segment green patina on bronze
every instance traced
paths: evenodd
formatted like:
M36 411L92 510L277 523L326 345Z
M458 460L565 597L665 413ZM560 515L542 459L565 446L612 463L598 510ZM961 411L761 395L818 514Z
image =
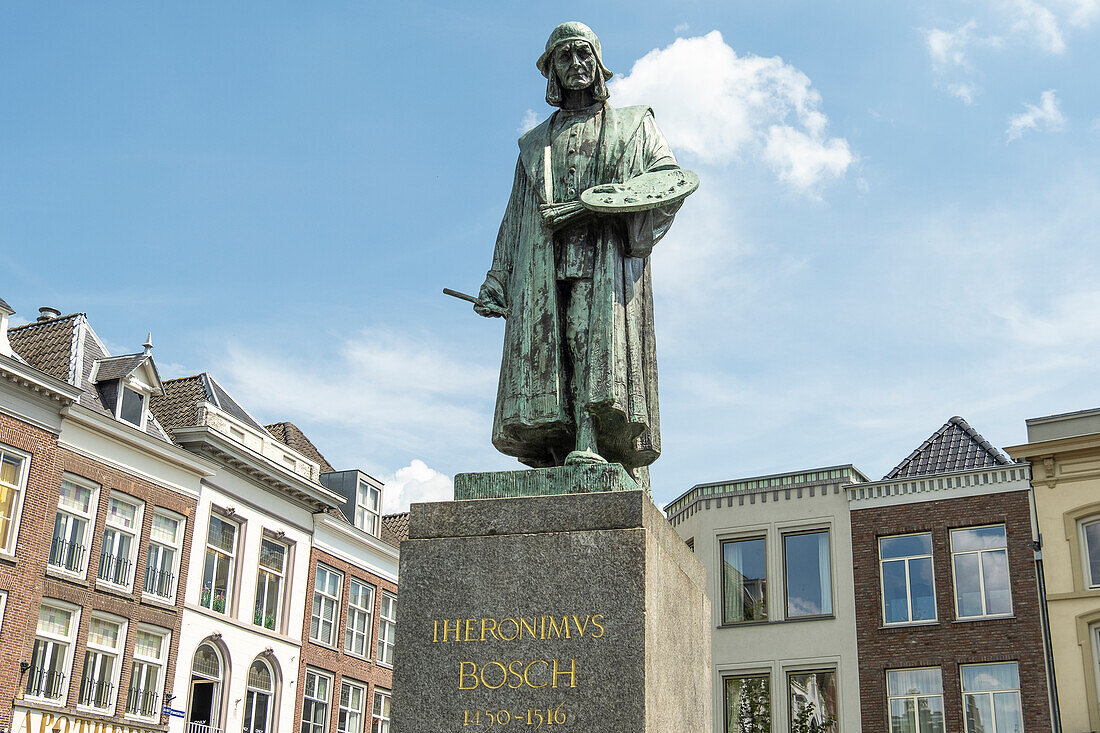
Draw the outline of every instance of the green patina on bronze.
M569 21L554 29L536 65L547 79L546 100L558 110L521 138L513 188L497 238L491 267L473 307L480 315L507 319L492 439L498 450L534 468L612 463L621 465L637 484L649 489L648 467L660 454L657 370L649 253L666 232L684 198L654 196L648 206L625 200L619 210L602 196L598 213L584 204L580 194L595 187L622 184L652 172L681 170L647 106L615 108L607 103L610 72L604 64L598 37L584 24ZM508 496L508 480L503 480L495 495ZM673 176L672 185L694 176Z

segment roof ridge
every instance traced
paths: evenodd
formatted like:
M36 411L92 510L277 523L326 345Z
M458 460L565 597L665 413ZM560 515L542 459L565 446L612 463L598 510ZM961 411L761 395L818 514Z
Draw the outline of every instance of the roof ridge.
M16 331L24 330L53 324L80 316L86 316L86 312L79 312L61 316L44 321L35 321L19 326L13 327L9 327L9 333Z
M1008 465L1013 462L994 446L959 415L950 418L889 472L882 480L888 480L910 475L928 475L942 471L938 470L927 471L928 467L937 470L936 466L917 467L913 473L908 472L921 455L928 452L930 459L948 463L960 461L963 469L979 467L974 459L958 455L958 446L954 446L955 452L937 456L930 449L943 439L952 428L956 428L985 453L986 457L993 460L996 465ZM967 466L968 462L976 465ZM958 470L956 467L947 470ZM949 450L953 447L947 446Z

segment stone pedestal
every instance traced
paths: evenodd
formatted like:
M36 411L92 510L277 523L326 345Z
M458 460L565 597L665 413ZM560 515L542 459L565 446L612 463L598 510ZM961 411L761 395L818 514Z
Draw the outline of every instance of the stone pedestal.
M705 733L711 725L710 616L702 566L642 490L604 490L599 492L417 504L411 508L409 538L401 547L392 729L394 733L441 733L490 729L590 733ZM512 485L497 475L482 481L485 486ZM560 472L550 484L558 486L569 479ZM630 488L613 477L606 485ZM480 475L467 474L467 487Z

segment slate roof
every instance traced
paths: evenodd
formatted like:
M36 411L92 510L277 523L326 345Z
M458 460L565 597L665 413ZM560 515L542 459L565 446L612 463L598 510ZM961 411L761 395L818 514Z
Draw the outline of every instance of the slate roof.
M3 309L10 313L14 313L14 309L12 309L8 303L1 298L0 299L0 309Z
M285 421L265 426L267 431L277 440L319 464L321 473L331 473L336 471L316 447L300 429L291 422Z
M69 383L83 391L77 403L97 412L114 417L113 413L103 405L97 387L88 380L95 361L115 361L89 324L85 313L76 313L9 329L8 335L13 351L31 366L56 378ZM156 418L155 413L146 422L145 433L170 443L169 437ZM123 361L129 357L118 357Z
M148 357L144 354L133 354L115 357L110 357L98 360L99 367L96 373L96 382L102 382L117 379L121 379L133 373Z
M402 540L408 539L409 535L409 512L387 515L382 516L382 524L380 538L384 541L394 546L398 546Z
M917 476L925 476L1002 465L1010 465L1012 461L977 432L962 417L954 416L884 477L884 480Z
M207 401L224 410L235 418L264 433L268 432L216 382L206 371L196 375L166 381L162 383L165 393L163 397L154 396L150 403L151 410L166 427L173 428L195 426L197 422L197 406L199 402Z

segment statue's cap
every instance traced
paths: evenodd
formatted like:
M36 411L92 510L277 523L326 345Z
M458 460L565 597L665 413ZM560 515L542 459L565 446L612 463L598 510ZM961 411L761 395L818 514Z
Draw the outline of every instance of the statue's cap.
M560 24L552 31L546 43L545 50L536 63L537 67L545 77L549 77L550 58L555 49L562 44L577 40L582 40L588 43L592 48L605 81L610 80L614 74L603 64L601 47L598 37L587 25L578 21L569 21Z

